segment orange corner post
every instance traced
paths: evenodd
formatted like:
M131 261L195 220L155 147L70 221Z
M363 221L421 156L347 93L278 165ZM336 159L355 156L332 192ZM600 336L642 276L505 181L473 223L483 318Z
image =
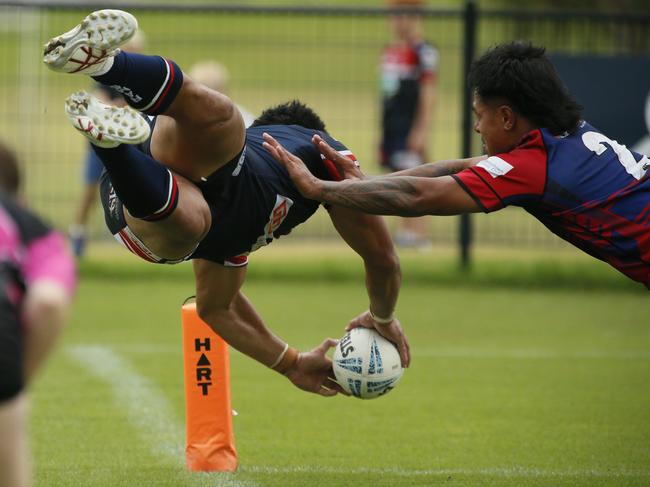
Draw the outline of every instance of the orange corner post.
M235 447L232 417L229 369L229 350L226 342L198 317L195 303L183 304L182 313L186 414L186 463L189 470L196 471L234 471L237 467L237 455Z

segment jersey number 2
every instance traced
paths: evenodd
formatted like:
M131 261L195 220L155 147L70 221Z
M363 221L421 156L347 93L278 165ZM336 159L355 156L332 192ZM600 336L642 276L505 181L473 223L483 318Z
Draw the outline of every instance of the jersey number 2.
M619 161L629 175L639 180L644 176L650 164L650 159L644 155L638 162L634 157L631 151L626 147L598 132L589 131L582 134L582 141L587 148L599 155L603 154L607 148L604 143L608 144L616 154Z

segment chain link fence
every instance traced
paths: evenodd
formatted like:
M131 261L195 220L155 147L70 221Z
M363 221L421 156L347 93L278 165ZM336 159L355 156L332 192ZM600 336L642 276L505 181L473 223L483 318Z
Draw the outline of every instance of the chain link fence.
M298 98L313 107L326 122L329 132L352 149L368 173L379 173L378 152L380 111L379 62L382 49L390 40L386 8L280 7L128 4L120 7L134 12L146 37L145 52L173 58L184 69L201 60L219 60L230 72L229 96L255 115L268 106ZM24 167L28 202L64 230L73 219L83 187L81 174L86 143L68 124L63 113L63 100L74 91L91 88L91 80L83 76L62 76L48 71L41 62L43 42L79 22L93 7L53 2L0 2L0 137L16 149ZM477 12L476 53L499 42L523 38L546 46L550 54L621 56L650 56L649 19L640 16L496 11ZM434 122L429 137L429 153L434 160L459 157L462 150L462 118L465 10L460 9L424 10L425 37L439 49L440 61ZM521 209L508 209L492 215L473 216L473 236L475 245L554 248L565 245ZM454 244L458 241L458 223L455 217L429 218L430 233L435 243ZM325 238L336 234L323 211L295 232L304 237ZM106 236L100 211L96 208L91 229L94 237ZM480 145L473 135L472 152L477 155Z

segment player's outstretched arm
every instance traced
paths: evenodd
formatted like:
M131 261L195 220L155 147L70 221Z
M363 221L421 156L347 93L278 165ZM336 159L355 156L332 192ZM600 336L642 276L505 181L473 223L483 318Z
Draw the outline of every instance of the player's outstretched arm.
M382 215L412 216L435 215L451 215L482 211L480 207L468 193L450 176L426 177L401 176L397 177L382 176L361 180L349 180L334 182L320 180L311 174L301 159L285 150L280 143L267 134L265 140L264 146L278 162L286 167L295 185L305 197L330 204L358 210L367 213Z
M408 367L410 363L410 354L408 341L399 322L395 317L394 313L401 283L401 273L399 259L395 251L387 226L382 218L337 206L333 206L328 210L334 226L345 241L364 261L366 284L369 300L369 309L350 321L346 330L357 327L375 328L378 332L397 346L403 366Z
M337 344L337 340L327 339L312 351L299 353L290 347L268 329L248 299L241 293L240 289L245 279L246 267L228 268L206 260L198 259L193 261L196 281L197 310L200 317L234 348L263 364L285 375L295 385L304 390L326 396L332 396L344 391L333 380L332 361L326 356L326 352Z
M390 173L387 177L411 176L420 177L437 177L455 174L484 160L487 156L484 155L472 158L439 161L396 172ZM333 162L344 179L361 179L368 178L361 171L357 162L341 154L330 146L324 139L318 135L314 135L312 141L321 153L328 159Z
M401 171L390 173L386 177L397 177L406 176L435 178L455 174L475 165L488 156L478 156L478 157L463 159L445 160L429 163Z

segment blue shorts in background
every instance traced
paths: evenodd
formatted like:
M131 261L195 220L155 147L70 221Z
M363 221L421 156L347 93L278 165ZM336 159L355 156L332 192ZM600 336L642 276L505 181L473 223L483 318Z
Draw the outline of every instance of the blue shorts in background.
M88 147L84 164L83 175L84 181L87 185L98 184L101 176L104 170L104 167L101 161L91 147Z

